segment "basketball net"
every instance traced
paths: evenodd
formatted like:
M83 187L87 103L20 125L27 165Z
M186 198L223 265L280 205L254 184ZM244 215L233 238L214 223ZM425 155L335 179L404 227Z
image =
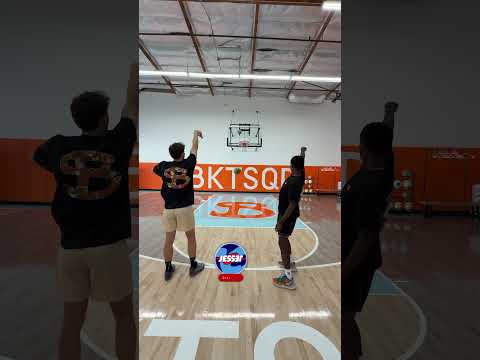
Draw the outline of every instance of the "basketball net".
M248 148L249 142L244 140L241 140L239 143L241 151L243 152L247 152Z

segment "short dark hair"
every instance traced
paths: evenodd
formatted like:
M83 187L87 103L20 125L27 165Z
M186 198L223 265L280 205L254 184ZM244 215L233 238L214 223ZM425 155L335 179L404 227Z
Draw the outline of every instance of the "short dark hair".
M299 155L292 157L291 162L290 162L292 167L295 169L303 171L304 169L304 158L301 156L297 156Z
M360 136L360 143L369 151L377 155L383 156L388 152L391 147L393 139L393 133L391 129L386 124L379 122L374 122L366 125L362 130Z
M77 126L84 131L91 131L97 129L99 126L101 118L107 114L110 99L106 94L100 91L87 91L73 98L70 108L73 119Z
M184 152L185 148L185 146L183 143L177 142L172 144L169 147L169 152L173 159L175 160L181 157L181 156Z

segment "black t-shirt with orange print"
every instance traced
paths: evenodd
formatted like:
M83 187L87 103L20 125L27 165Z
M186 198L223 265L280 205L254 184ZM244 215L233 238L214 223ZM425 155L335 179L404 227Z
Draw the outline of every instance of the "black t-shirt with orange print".
M189 157L181 161L164 161L156 165L153 170L155 174L161 177L163 182L161 192L163 198L165 202L165 209L176 209L190 206L194 204L193 176L196 163L196 156L190 153Z
M122 118L116 127L108 132L103 136L66 136L58 135L51 138L37 148L34 154L34 161L42 167L54 175L56 182L56 189L52 205L52 214L61 231L61 244L64 249L80 249L111 244L131 236L131 220L130 197L128 176L129 162L136 139L136 127L132 120L127 118Z

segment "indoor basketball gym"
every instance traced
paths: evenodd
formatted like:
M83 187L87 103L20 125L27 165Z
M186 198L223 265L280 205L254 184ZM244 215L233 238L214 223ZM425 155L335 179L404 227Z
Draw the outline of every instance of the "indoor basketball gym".
M0 187L0 242L2 246L0 253L0 325L2 332L0 339L0 360L56 360L63 315L63 299L57 281L57 262L60 232L52 216L50 207L55 188L55 182L52 176L33 162L33 153L39 145L57 134L68 136L81 134L71 117L70 106L73 97L86 90L97 89L106 91L111 98L110 113L112 127L118 123L124 101L130 63L135 60L137 31L136 21L118 21L120 14L136 14L137 4L115 3L116 18L111 22L111 3L86 0L78 3L73 12L71 4L56 2L47 7L34 2L4 4L2 11L5 26L12 28L13 22L23 17L31 19L49 19L40 23L26 20L4 44L6 51L22 55L3 62L1 96L4 110L11 120L0 122L0 160L3 165ZM138 145L130 161L129 176L132 211L132 239L127 242L132 253L138 246ZM96 334L90 330L94 324L90 323L82 333L82 360L102 360L101 347L90 346L98 343ZM107 305L92 302L87 322L101 315L111 337L113 331L113 319ZM123 41L117 47L107 46L106 27ZM16 67L24 69L20 78L11 69ZM64 37L67 33L76 34L68 42ZM92 48L101 60L93 59ZM136 251L131 259L137 260Z
M480 175L477 166L480 153L475 148L440 148L432 146L417 147L396 145L394 149L395 157L395 175L394 188L390 200L390 211L381 236L383 263L359 320L366 357L370 359L427 359L436 354L443 345L436 337L450 336L463 346L447 350L440 358L456 356L463 359L474 359L468 349L475 336L473 332L468 330L449 331L461 323L475 323L466 315L473 309L478 298L478 291L469 285L479 275L475 264L478 260L480 239L478 216ZM361 166L357 146L342 146L342 168L347 179ZM455 301L439 301L434 304L427 299L435 295L440 299L446 294L454 294ZM408 141L406 133L395 135L395 143L400 144ZM400 109L395 127L406 129L401 123L404 118ZM456 250L452 251L452 241L455 241Z
M293 359L340 359L340 208L337 197L340 181L341 87L340 34L341 16L338 10L286 1L273 5L262 1L254 3L177 1L142 1L140 7L140 91L140 205L139 330L141 359ZM194 177L197 260L205 264L207 268L193 279L188 276L189 259L185 234L176 232L173 261L177 268L171 282L164 282L163 244L165 237L161 221L164 203L160 194L161 180L152 170L159 161L171 159L167 149L171 143L179 141L185 144L187 157L195 128L202 131ZM292 255L296 268L296 291L273 287L272 279L281 272L277 233L275 231L280 187L290 174L289 164L292 157L300 154L301 146L306 146L306 177L300 205L301 216L291 237ZM214 254L223 243L236 243L243 247L249 257L242 282L220 282Z
M1 324L22 335L2 338L0 345L0 359L14 360L19 359L56 359L59 333L62 324L63 306L56 279L57 267L57 253L61 235L51 214L50 203L55 190L55 182L51 175L32 162L34 149L44 141L42 134L35 138L19 137L0 140L2 159L12 177L6 176L8 187L2 187L0 211L0 224L3 228L2 239L7 239L1 252L2 264L0 281L2 290L2 301L5 306ZM105 335L110 342L114 329L114 322L108 304L91 300L82 337L83 359L96 360L107 358L108 354L97 343L101 344ZM138 144L130 163L129 175L132 212L132 237L127 243L131 254L132 264L136 273L138 247ZM35 342L43 345L33 347L25 346L29 342ZM136 274L133 280L136 283ZM19 223L24 226L15 225Z

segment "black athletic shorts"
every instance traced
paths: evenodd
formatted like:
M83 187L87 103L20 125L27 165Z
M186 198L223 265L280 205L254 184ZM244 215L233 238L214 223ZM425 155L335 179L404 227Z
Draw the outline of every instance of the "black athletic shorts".
M283 225L283 226L279 234L285 236L290 236L293 232L296 223L297 217L292 217L288 219L287 219ZM277 223L281 216L279 215L277 219Z
M375 270L369 270L352 276L352 278L345 282L342 281L342 311L353 312L360 312L364 305L369 294L375 272Z

